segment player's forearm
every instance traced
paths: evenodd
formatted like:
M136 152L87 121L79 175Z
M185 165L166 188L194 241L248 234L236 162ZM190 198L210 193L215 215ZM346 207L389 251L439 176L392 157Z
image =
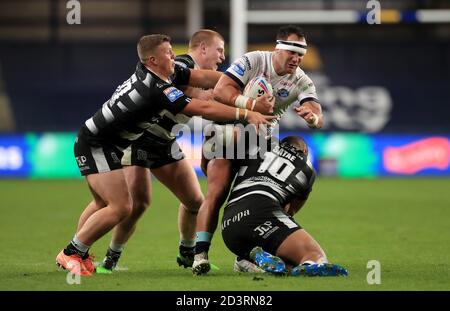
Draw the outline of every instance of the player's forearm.
M192 101L184 108L182 112L191 116L201 116L207 119L215 121L246 120L247 116L245 109L235 108L230 107L222 104L218 102L198 100L199 99L192 99Z
M183 90L184 93L188 96L192 98L196 98L202 100L213 100L212 89L206 90L200 89L202 88L192 87L185 87Z
M222 74L220 72L211 70L192 70L191 68L191 74L189 82L190 87L191 86L198 87L207 89L212 88L214 88L219 80Z

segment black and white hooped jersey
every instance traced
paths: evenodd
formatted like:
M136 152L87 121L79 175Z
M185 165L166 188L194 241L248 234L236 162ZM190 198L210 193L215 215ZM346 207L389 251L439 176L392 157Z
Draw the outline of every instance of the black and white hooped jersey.
M251 79L260 76L264 76L272 85L275 98L274 114L281 117L290 105L298 103L301 104L307 101L314 101L318 102L318 98L315 87L311 79L305 73L302 69L297 68L295 73L282 76L277 75L273 67L272 58L273 52L265 51L254 51L245 54L241 57L232 63L230 67L226 70L225 74L232 79L243 89ZM274 126L278 121L273 122Z
M161 142L171 141L175 139L177 135L173 131L175 124L184 124L190 121L191 117L182 113L174 114L167 110L163 110L159 112L160 117L159 122L150 122L149 126L144 133L142 139L145 139L145 136L149 136L153 140L157 140ZM182 67L187 70L192 69L198 69L198 66L190 55L186 54L176 56L175 61L176 66ZM171 79L177 80L176 78L177 72L175 72Z
M135 72L132 76L116 89L111 98L91 118L86 121L84 125L91 134L90 137L94 140L97 138L107 141L123 149L125 148L142 135L142 133L152 125L167 122L163 117L165 114L176 115L192 100L180 90L176 88L176 85L187 85L190 77L190 70L179 66L175 66L175 72L172 81L164 81L155 74L149 70L142 64L138 63Z
M193 58L188 54L183 54L175 57L175 62L176 64L185 68L195 69L199 69L199 67Z
M282 207L294 197L306 199L311 191L315 178L315 172L313 167L306 155L289 145L285 144L280 144L273 147L271 151L265 152L262 157L243 161L241 165L228 201L228 205L233 203L247 196L257 194L266 196L278 202Z

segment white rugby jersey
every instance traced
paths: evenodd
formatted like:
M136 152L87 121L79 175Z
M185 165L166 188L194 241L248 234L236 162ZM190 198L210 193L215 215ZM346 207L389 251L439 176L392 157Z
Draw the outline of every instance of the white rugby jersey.
M301 104L307 101L314 101L318 102L318 98L315 87L311 79L305 73L302 69L298 68L294 74L289 74L282 76L277 75L273 67L272 60L273 52L265 51L253 51L244 55L232 63L225 73L229 77L235 81L242 89L252 79L258 76L264 76L271 84L273 88L275 99L274 114L281 117L290 105L298 103Z

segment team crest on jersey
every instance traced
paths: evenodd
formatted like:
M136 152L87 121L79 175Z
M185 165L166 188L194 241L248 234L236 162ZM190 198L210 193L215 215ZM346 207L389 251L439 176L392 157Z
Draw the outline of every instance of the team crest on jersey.
M166 96L169 100L170 102L174 102L175 101L182 96L183 96L183 92L178 89L174 87L169 87L163 91Z
M244 76L245 71L245 67L240 63L239 62L235 62L234 64L233 62L232 68L235 72L241 76Z
M289 91L287 89L281 88L283 89L279 89L277 92L277 95L282 98L285 98L289 96Z

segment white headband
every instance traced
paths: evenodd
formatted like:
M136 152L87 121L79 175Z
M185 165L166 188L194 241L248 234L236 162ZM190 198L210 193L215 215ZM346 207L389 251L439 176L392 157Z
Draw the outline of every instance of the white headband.
M301 42L297 41L291 41L277 40L277 42L276 49L280 49L292 51L298 53L302 55L305 55L307 51L307 47L306 43Z

